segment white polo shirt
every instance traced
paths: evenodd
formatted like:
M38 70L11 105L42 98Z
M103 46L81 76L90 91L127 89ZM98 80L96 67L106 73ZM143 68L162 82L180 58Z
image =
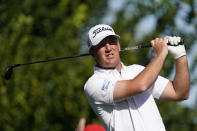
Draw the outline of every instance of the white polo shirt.
M94 74L89 78L84 87L85 93L91 106L99 118L103 125L107 131L166 131L161 117L155 102L153 98L159 98L167 84L169 80L160 76L159 75L157 79L154 83L149 89L144 92L134 96L129 97L125 100L118 102L114 102L113 97L114 86L117 80L127 80L132 79L140 73L145 67L138 65L124 66L122 63L121 74L115 69L105 69L94 67Z

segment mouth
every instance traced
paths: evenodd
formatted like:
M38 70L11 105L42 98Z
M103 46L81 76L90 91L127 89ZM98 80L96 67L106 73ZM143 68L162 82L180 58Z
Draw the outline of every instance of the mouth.
M108 54L106 54L106 58L108 59L112 59L114 56L114 54L112 53Z

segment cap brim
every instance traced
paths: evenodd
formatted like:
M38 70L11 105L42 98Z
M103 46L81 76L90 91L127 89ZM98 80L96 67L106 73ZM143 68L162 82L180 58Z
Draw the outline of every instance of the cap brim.
M120 37L121 36L114 34L116 35L108 34L110 35L105 35L105 37L104 37L98 41L97 42L95 45L93 45L90 47L89 48L93 47L93 46L97 46L101 41L107 37L112 36L114 36L119 39Z

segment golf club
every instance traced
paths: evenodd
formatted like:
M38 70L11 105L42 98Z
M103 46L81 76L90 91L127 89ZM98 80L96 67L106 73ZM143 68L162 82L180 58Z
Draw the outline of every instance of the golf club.
M87 56L91 55L88 53L83 54L75 55L71 56L61 57L51 58L44 60L30 62L21 64L14 64L7 67L4 78L7 80L9 80L10 79L13 72L13 68L21 66L33 64L40 63L48 62L53 61L63 60L71 58L75 58L80 57ZM152 47L151 44L141 44L143 45L138 45L125 48L121 48L120 52L121 51L124 51L138 49ZM182 38L181 40L178 44L178 45L182 45L184 44L184 40ZM167 44L170 46L173 46L168 42Z

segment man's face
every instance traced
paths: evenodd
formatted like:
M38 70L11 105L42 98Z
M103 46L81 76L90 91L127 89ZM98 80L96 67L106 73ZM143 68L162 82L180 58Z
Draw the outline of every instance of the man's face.
M97 46L91 48L90 53L94 58L98 66L102 67L103 68L115 68L119 65L120 65L121 62L120 61L119 50L120 52L120 46L119 42L117 38L113 36L108 36L110 37L107 37L100 42Z

